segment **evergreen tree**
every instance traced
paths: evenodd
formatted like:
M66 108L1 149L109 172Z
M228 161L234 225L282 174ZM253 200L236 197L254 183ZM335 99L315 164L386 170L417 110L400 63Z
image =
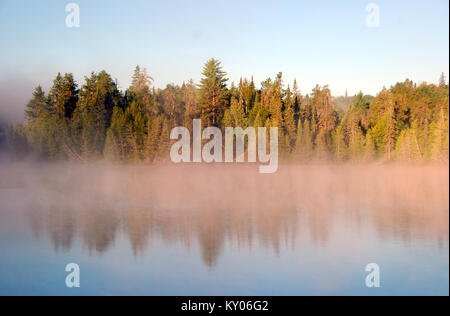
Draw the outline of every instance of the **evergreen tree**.
M372 136L370 132L369 131L366 135L365 147L364 160L367 161L371 161L376 158L376 150L375 143Z
M104 149L107 128L110 126L113 108L120 105L121 101L121 96L117 88L116 84L106 72L103 71L97 74L92 73L90 77L86 77L86 82L83 86L80 92L80 100L74 115L74 122L72 131L75 141L83 155L91 158L100 157Z
M296 117L295 113L293 96L289 86L288 87L285 94L284 100L283 123L283 127L285 135L285 140L287 148L288 153L290 153L294 147L295 143L296 133Z
M384 140L386 153L387 155L387 160L391 160L391 152L392 152L394 148L396 131L395 126L395 117L394 108L392 104L391 104L387 106L387 111L385 115L386 117L386 128Z
M305 120L304 124L303 125L303 129L302 136L303 134L302 147L302 155L304 159L309 159L312 157L313 147L313 142L312 133L309 120Z
M54 81L49 93L48 98L48 102L50 106L51 113L56 115L60 120L64 119L70 120L76 107L78 100L78 90L77 85L74 80L72 74L66 74L62 77L60 73L58 73Z
M28 123L32 123L41 115L43 111L47 110L46 96L40 85L34 90L32 99L30 100L26 106L25 113L25 117Z
M108 129L105 143L104 154L103 152L105 159L106 159L110 161L120 161L121 157L120 146L117 138L114 134L114 132L110 129Z
M222 69L221 62L215 59L210 59L204 66L202 74L204 76L201 80L199 85L200 89L199 93L200 95L199 103L202 113L202 117L208 125L217 126L221 118L221 115L226 107L228 102L227 100L228 96L226 85L227 77L226 79L226 74Z
M445 88L447 86L446 82L446 78L444 72L442 72L439 80L439 87L441 88Z
M160 141L161 137L161 133L164 117L161 115L155 117L151 117L148 121L148 130L146 143L146 147L147 157L149 161L154 161L157 155Z
M141 69L139 65L137 65L134 71L132 78L131 89L136 92L139 92L145 90L149 90L154 80L151 76L148 75L146 67L141 70Z
M347 150L344 137L343 129L341 125L339 125L333 134L334 149L335 159L340 162L346 160Z
M183 125L191 131L192 131L192 119L198 118L198 114L196 94L197 93L195 85L191 78L185 85L183 82L182 91L182 101L184 108L184 114Z
M444 114L444 110L441 108L439 120L431 124L431 132L432 138L430 143L430 147L431 159L437 161L442 161L447 160L448 162L449 156L449 122L448 117L446 118Z
M242 127L244 130L248 125L248 121L243 108L236 99L232 98L231 105L229 109L225 110L225 111L223 119L223 126L226 127Z
M298 161L333 158L338 161L359 160L371 161L378 158L412 161L448 161L449 151L449 88L443 75L438 85L424 83L417 85L410 80L398 83L389 88L385 88L375 97L359 94L353 97L343 97L333 98L327 86L314 88L311 95L300 96L296 80L292 88L283 89L282 73L261 83L261 90L256 89L253 80L241 79L237 88L234 84L228 92L226 85L226 78L219 61L210 59L203 69L203 77L198 90L192 80L180 86L169 84L163 89L156 89L146 70L136 66L131 85L123 94L117 89L117 85L106 72L92 73L79 91L71 74L57 75L47 97L39 85L25 108L26 125L16 125L15 130L7 133L17 140L18 146L26 140L28 146L45 158L56 159L67 159L104 158L115 161L158 161L167 159L170 143L169 134L171 127L182 124L192 130L192 119L201 117L204 125L239 127L278 127L280 158ZM4 127L0 132L4 144L6 135Z

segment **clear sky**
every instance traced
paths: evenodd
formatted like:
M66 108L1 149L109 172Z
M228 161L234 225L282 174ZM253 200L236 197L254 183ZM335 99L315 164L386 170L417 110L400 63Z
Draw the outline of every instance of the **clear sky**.
M240 76L253 76L257 84L281 71L286 85L296 77L302 94L309 93L316 84L329 85L334 95L353 94L361 90L369 94L375 94L384 87L407 78L417 81L437 82L441 72L449 73L449 0L391 1L329 0L302 1L228 0L176 0L155 1L133 0L77 0L73 1L55 0L0 0L0 110L7 108L11 113L31 96L31 88L39 83L47 90L57 72L72 72L81 86L85 75L104 69L117 79L122 90L129 86L132 73L136 64L146 67L155 80L156 87L163 87L168 83L180 84L190 78L199 81L203 64L210 56L220 59L231 81L238 82ZM72 1L80 6L80 28L67 28L65 5ZM367 27L366 22L366 5L372 1L380 8L379 27Z

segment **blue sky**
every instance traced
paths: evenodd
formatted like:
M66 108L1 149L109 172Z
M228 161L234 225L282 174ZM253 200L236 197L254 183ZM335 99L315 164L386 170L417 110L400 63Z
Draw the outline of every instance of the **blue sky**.
M41 84L47 90L57 72L73 72L80 85L90 72L104 69L117 79L122 90L128 87L135 64L146 67L155 80L156 87L163 87L168 83L180 84L190 78L199 81L203 63L211 57L220 59L231 81L238 81L240 76L253 77L258 84L268 77L274 77L279 71L283 72L286 85L296 78L303 94L308 93L317 84L328 84L334 95L351 94L361 91L374 95L383 87L408 78L417 81L437 82L441 72L449 73L449 7L447 0L393 1L327 0L309 1L221 0L164 1L118 0L77 0L73 1L55 0L0 0L0 95ZM67 28L65 7L70 1L80 5L80 28ZM375 2L380 7L380 27L372 28L366 27L366 4ZM27 90L9 104L19 103L28 98L32 92ZM0 97L0 106L4 106L6 96Z

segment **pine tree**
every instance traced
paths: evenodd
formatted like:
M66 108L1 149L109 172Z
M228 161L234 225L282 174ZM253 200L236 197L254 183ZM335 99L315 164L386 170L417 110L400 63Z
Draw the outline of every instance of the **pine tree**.
M170 136L171 124L169 120L167 119L163 119L158 147L158 152L157 156L159 161L165 161L169 159L170 145Z
M163 117L164 116L160 115L155 117L150 117L148 121L148 130L146 144L146 155L149 161L154 161L158 153L160 139L163 122Z
M248 114L254 106L256 99L256 94L257 94L252 76L250 83L249 83L247 79L244 79L242 85L242 95L244 106L244 111L247 115Z
M140 160L141 160L144 154L145 140L146 137L145 132L145 120L141 113L138 113L137 115L133 117L133 127L132 125L133 135L132 133L134 144L135 144L134 155L135 159Z
M411 139L408 130L403 130L397 139L395 154L397 159L403 161L411 161Z
M304 158L304 134L303 125L301 120L298 120L296 137L295 146L293 151L293 155L295 160L300 161Z
M40 86L36 88L31 99L26 108L25 113L27 120L26 132L28 140L31 146L45 157L52 159L65 159L69 157L73 150L70 145L69 124L70 115L78 99L76 86L71 75L62 76L58 74L50 91L49 96L45 99L45 95Z
M296 127L297 123L296 122L294 105L292 92L290 91L290 87L288 86L284 100L283 123L284 132L286 136L286 144L289 154L294 147L295 143L296 133Z
M135 69L133 74L132 79L131 87L133 91L137 92L148 89L151 87L152 83L154 80L152 77L148 75L146 67L141 70L141 69L139 65L137 65Z
M376 158L376 149L371 132L368 132L366 135L365 147L364 160L367 161L371 161Z
M326 160L329 158L330 154L330 150L328 144L330 143L327 132L325 130L321 129L318 134L316 138L315 149L315 157L319 160Z
M182 89L182 93L183 95L182 100L184 107L184 118L183 125L191 131L192 131L192 120L197 118L198 112L197 108L196 91L195 83L194 85L192 78L186 83L188 84L183 84Z
M39 86L35 88L32 99L30 100L26 106L25 112L25 116L28 123L33 123L39 116L44 110L47 110L46 96L40 85Z
M93 158L97 158L101 157L104 149L107 129L110 125L114 107L121 105L121 97L120 93L117 89L116 83L111 78L111 76L104 71L97 74L92 73L90 77L86 77L86 82L83 86L80 92L80 99L74 115L72 130L75 144L79 144L81 153L86 156Z
M438 121L431 124L431 132L432 138L430 144L431 159L437 161L443 161L448 160L449 146L449 124L448 117L446 120L444 113L444 111L441 107L441 109Z
M51 89L48 96L48 102L50 106L51 113L57 115L58 119L71 119L74 111L76 107L78 100L78 90L77 85L74 80L72 74L66 74L62 77L60 73L58 73L54 81Z
M270 88L271 90L270 95L271 95L269 108L269 112L271 120L271 126L276 127L282 128L284 124L283 119L283 109L282 90L281 92L282 86L282 73L279 73L276 79ZM282 134L279 130L279 136L282 136L283 132Z
M341 125L339 125L333 134L334 152L336 161L343 162L346 158L347 150L345 142L343 130Z
M244 87L243 86L243 80L241 76L239 84L239 105L244 112L246 111L244 104L244 100L243 91Z
M445 88L447 86L446 82L446 78L444 72L442 72L439 80L439 87L441 88Z
M360 160L362 157L364 153L364 136L362 132L360 127L356 124L353 128L353 129L349 144L349 153L350 157L354 160Z
M386 128L384 140L385 144L385 148L387 156L387 160L391 160L391 154L394 148L395 142L396 129L395 128L395 118L394 107L392 103L387 106L387 110L385 115L386 117Z
M304 159L309 159L312 157L313 147L313 138L309 120L305 120L304 124L303 125L303 129L302 136L303 134L302 147L302 155Z
M110 161L120 161L121 157L120 149L118 140L114 133L110 128L107 132L106 140L105 144L104 153L103 152L105 159L106 159Z
M126 119L122 109L119 107L114 107L110 126L108 130L105 144L104 153L105 158L112 161L123 160L126 158L125 147L126 149L124 137L125 138Z
M296 139L296 131L295 114L294 109L291 105L285 110L284 115L284 125L285 133L287 137L287 144L289 148L289 151L294 147Z
M304 119L304 115L302 118L301 112L302 100L302 96L299 91L296 79L294 79L293 88L293 92L294 98L293 105L295 116L295 121L297 121L301 119Z
M200 97L199 102L202 112L202 118L206 121L208 125L217 126L221 118L221 115L227 105L227 95L226 80L227 82L226 74L222 69L220 61L211 58L204 66L202 74L204 76L201 80L199 85L200 89L199 93Z
M249 125L251 125L254 127L264 127L265 123L268 118L269 114L266 108L264 107L258 102L255 105L252 109L249 114Z

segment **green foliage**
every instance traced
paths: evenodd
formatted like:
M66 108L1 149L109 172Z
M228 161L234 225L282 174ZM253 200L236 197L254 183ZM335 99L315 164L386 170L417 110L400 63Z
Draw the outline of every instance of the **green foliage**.
M79 147L78 149L82 156L89 158L101 158L104 147L107 129L111 122L111 117L113 112L113 108L120 105L121 97L116 85L109 74L104 71L97 74L93 72L90 77L85 78L86 82L81 89L80 94L80 99L74 114L74 123L75 129L73 135L75 142Z
M104 71L89 75L79 91L71 74L57 75L47 97L40 86L35 89L25 111L26 123L6 134L4 127L0 132L0 137L5 145L6 135L21 146L25 143L44 158L55 159L107 159L113 161L138 161L155 162L168 160L171 142L169 135L172 127L183 125L192 131L192 119L202 118L203 127L210 125L220 127L278 127L280 158L298 162L305 162L315 159L340 161L434 161L449 162L449 88L443 76L438 85L422 83L418 86L409 80L384 89L375 97L362 94L333 98L327 86L316 86L311 94L301 95L296 81L285 89L281 73L262 82L259 91L252 80L241 78L238 86L226 87L227 77L218 60L210 59L203 68L203 76L198 88L191 79L180 86L171 84L162 89L157 89L152 85L153 81L145 69L137 66L133 74L131 86L123 92L118 90L116 82Z
M343 130L343 128L340 124L333 133L334 151L336 161L342 162L343 161L347 158L348 150L347 145L345 142L345 138Z
M44 110L48 110L47 106L47 102L45 94L40 85L33 91L33 96L26 106L25 113L25 117L27 122L29 123L33 123L39 116Z
M219 123L221 116L227 105L228 99L228 92L226 86L226 80L227 82L226 74L222 69L220 61L215 59L211 59L205 63L202 74L204 77L200 80L199 103L201 110L202 118L208 125L215 126Z
M364 160L367 161L371 161L375 159L376 157L376 148L374 140L371 132L370 131L366 134L366 138L364 152Z
M288 151L291 152L291 151L295 145L296 139L296 129L295 112L293 107L291 106L290 106L285 110L284 115L284 131L286 135L287 144L288 148Z
M226 109L224 114L223 121L223 126L226 127L242 127L244 130L248 125L248 119L245 114L243 107L239 104L237 100L233 98L231 102L231 104L230 108Z
M58 73L54 81L49 93L48 98L48 110L53 114L57 115L60 120L64 118L71 119L74 111L77 105L78 99L78 89L72 74L66 74L62 77L60 73Z

